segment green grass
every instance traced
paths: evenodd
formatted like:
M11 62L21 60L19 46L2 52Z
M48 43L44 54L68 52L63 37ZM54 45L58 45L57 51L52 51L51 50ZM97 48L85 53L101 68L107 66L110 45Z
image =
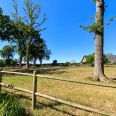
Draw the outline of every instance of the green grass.
M97 109L106 111L107 112L111 112L116 113L116 88L111 88L88 85L87 85L75 83L63 82L55 80L47 79L42 78L38 77L38 86L37 91L41 93L59 98L65 100L84 105L92 107ZM75 108L55 102L43 98L37 97L38 103L37 101L37 106L36 110L32 111L31 110L31 100L30 102L31 95L26 93L21 92L13 91L15 93L20 94L22 95L21 100L20 98L22 104L23 103L27 110L31 111L34 116L73 116L77 115L82 116L100 116L100 115L93 113L88 112ZM116 85L116 83L110 82L111 83L95 82L93 80L89 80L88 78L92 73L93 71L93 67L84 66L79 66L77 67L49 67L43 68L45 67L33 68L28 69L30 70L22 69L10 69L10 71L25 72L32 73L34 69L35 70L39 73L37 74L49 75L54 77L58 77L68 79L72 79L76 81L78 81L101 84L108 85ZM6 74L4 75L3 76L3 83L10 84L14 85L14 86L32 90L32 77L30 76L26 76L12 75ZM116 72L115 74L116 66L111 66L109 67L105 67L105 73L109 78L113 78L116 77Z
M10 94L7 94L4 93L0 94L0 116L25 116L23 115L27 116L26 110L24 108L21 104L18 99Z

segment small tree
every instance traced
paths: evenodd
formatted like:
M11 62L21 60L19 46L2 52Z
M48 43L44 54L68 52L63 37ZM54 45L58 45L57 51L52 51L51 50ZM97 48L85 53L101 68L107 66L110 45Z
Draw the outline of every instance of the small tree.
M72 66L77 65L76 61L75 60L71 60L71 65L74 65Z
M86 57L86 63L92 66L94 66L94 53L89 55Z
M57 60L53 60L53 63L51 64L56 65L57 64Z
M13 45L14 46L8 45L7 45L3 47L1 51L0 49L0 54L3 59L10 59L11 58L12 59L14 55L15 51L16 52L15 48L17 47Z
M94 66L95 62L95 54L94 53L89 55L86 57L86 63L90 65L90 66ZM105 54L103 54L103 64L108 63L108 59L107 59Z

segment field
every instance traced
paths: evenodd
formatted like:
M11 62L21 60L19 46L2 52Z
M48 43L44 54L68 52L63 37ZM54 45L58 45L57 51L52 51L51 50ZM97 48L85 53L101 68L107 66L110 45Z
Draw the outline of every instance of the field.
M38 77L38 87L37 91L40 93L59 98L65 100L69 101L83 105L91 107L108 112L111 112L116 114L116 88L112 88L104 87L89 85L75 83L69 82L64 82L56 80L46 79ZM21 94L20 100L25 108L32 113L29 115L40 116L102 116L99 114L93 113L81 110L59 103L48 100L44 98L37 97L38 101L37 103L37 107L33 112L31 109L31 99L30 101L31 96L30 94L13 91L14 93ZM85 66L71 66L69 67L46 67L30 68L29 70L25 69L14 69L8 68L4 69L4 70L31 73L35 70L36 70L38 74L46 75L50 75L50 76L68 79L72 79L76 81L92 83L107 85L116 85L116 83L114 82L105 83L101 82L96 82L88 78L93 72L93 67ZM11 84L14 86L32 90L32 77L28 76L24 76L14 75L5 74L4 76L3 74L3 83ZM110 65L112 66L105 66L105 75L110 78L115 78L116 76L116 66ZM2 89L6 90L5 88Z

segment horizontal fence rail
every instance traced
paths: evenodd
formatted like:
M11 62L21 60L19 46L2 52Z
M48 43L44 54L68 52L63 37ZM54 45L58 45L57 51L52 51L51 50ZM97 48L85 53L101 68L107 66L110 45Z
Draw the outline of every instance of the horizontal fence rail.
M53 97L43 94L36 92L37 90L37 77L39 77L43 78L56 80L70 82L82 84L92 85L97 86L108 87L112 88L116 88L116 86L104 85L94 84L83 82L81 82L69 79L67 79L69 80L60 78L49 76L41 75L37 74L37 76L35 71L34 70L33 74L23 73L13 72L1 71L0 76L0 93L1 91L1 86L2 86L12 89L28 93L32 94L32 109L35 109L36 101L36 96L42 97L50 100L58 102L63 104L68 105L72 107L73 107L83 110L90 112L92 112L103 115L108 116L116 116L116 114L112 113L110 113L103 111L90 107L89 107L82 105L67 101L57 98ZM13 74L22 75L33 76L33 84L32 91L30 90L25 89L17 87L14 87L14 86L2 83L2 75L1 73Z
M11 74L24 75L29 76L33 76L33 74L25 73L14 72L2 71L0 72L4 73Z
M105 85L93 83L90 83L77 81L70 79L66 79L55 77L43 75L36 74L38 75L35 76L39 77L49 79L62 81L71 82L75 83L84 84L96 86L106 87L111 88L116 88L116 86L114 85ZM33 74L26 73L12 72L4 71L0 71L3 73L11 74L24 75L29 76L33 76Z
M41 97L54 101L68 105L72 107L73 107L83 110L91 112L93 112L104 115L109 116L116 116L115 114L111 113L107 113L103 111L95 109L96 108L93 108L82 105L67 101L54 97L49 96L44 94L41 94L37 92L34 94L40 97ZM0 85L1 85L8 88L20 91L32 94L34 92L26 89L21 88L8 85L9 84L0 83Z
M70 79L66 79L54 77L50 76L42 75L37 74L36 76L39 77L49 79L62 81L71 82L75 83L84 84L96 86L106 87L111 88L116 88L116 86L112 85L105 85L92 83L83 82L77 81Z
M0 85L1 85L7 88L16 90L21 91L32 94L32 91L30 90L25 89L13 86L8 84L0 83Z

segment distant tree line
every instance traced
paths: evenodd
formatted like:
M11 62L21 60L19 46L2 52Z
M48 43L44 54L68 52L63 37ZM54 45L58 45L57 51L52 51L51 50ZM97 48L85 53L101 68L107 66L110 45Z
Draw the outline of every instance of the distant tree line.
M0 40L3 41L7 41L14 45L7 45L2 48L2 50L0 50L0 54L3 59L13 59L14 54L18 52L19 58L18 60L20 68L21 66L22 61L26 61L26 67L29 68L29 61L33 61L34 65L36 65L36 61L39 60L41 65L43 59L48 60L50 59L51 51L47 47L46 41L42 38L40 36L42 35L39 33L47 28L40 28L43 23L46 22L47 18L46 13L43 13L43 16L40 16L41 12L41 5L37 3L35 3L31 0L22 0L24 1L24 5L23 9L25 13L25 16L20 16L18 10L18 0L12 0L14 9L14 12L11 12L11 17L7 15L3 14L3 11L1 7L0 10ZM40 18L41 17L43 18Z

